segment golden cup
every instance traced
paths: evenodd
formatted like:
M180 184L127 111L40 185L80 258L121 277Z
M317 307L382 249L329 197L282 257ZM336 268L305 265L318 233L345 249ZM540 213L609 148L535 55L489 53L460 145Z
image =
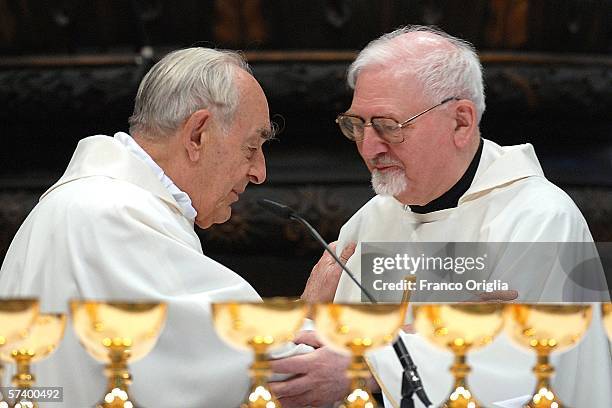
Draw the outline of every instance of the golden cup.
M525 407L536 408L563 408L568 406L561 403L550 385L550 379L554 373L554 368L549 362L549 355L553 352L564 351L576 345L587 331L592 318L592 309L590 305L569 304L565 305L509 305L505 312L506 330L511 339L520 346L535 351L537 355L537 362L533 370L536 376L536 388L529 402Z
M167 304L157 302L127 303L129 302L76 300L70 302L70 306L74 328L77 335L85 349L97 360L106 364L105 373L108 379L106 392L104 398L96 404L96 408L132 408L136 406L129 394L129 386L133 380L128 369L128 362L138 361L152 350L160 334L167 315Z
M605 303L601 305L602 311L602 318L605 330L606 330L609 339L612 341L612 303Z
M247 397L241 407L256 408L268 408L281 407L277 399L271 392L267 384L267 380L271 373L267 356L268 349L275 347L292 340L295 334L301 327L308 311L308 307L303 301L280 298L266 299L262 302L225 302L212 304L212 318L217 334L227 343L238 349L254 351L254 361L249 370L252 384Z
M39 312L39 303L37 299L29 298L9 298L7 299L0 299L0 352L10 348L11 344L17 340L20 340L27 330L33 323ZM3 366L0 362L0 385L3 385ZM0 393L0 408L8 406L6 402L2 401L3 397Z
M459 304L417 305L413 306L414 320L414 327L418 333L428 339L431 343L454 353L454 362L450 369L454 377L454 384L450 394L444 403L439 407L450 408L478 408L482 406L470 390L467 383L467 377L472 369L466 362L466 356L469 351L489 345L500 332L503 325L503 311L504 305L485 303L463 303Z
M407 303L389 304L364 304L314 304L314 320L317 333L325 344L340 352L351 354L352 360L347 370L347 376L351 381L351 390L344 400L342 407L349 408L375 408L377 405L367 385L367 380L370 374L364 355L369 351L390 344L397 335L400 328L404 322Z
M14 343L8 348L3 348L0 353L0 358L6 362L14 362L17 368L16 373L13 377L13 385L18 388L24 390L29 389L35 384L35 377L31 372L31 364L41 360L47 357L55 351L63 336L66 323L66 315L59 313L55 314L40 314L36 316L31 326L22 333L22 339ZM15 408L27 407L35 408L39 405L34 401L23 398L14 404Z

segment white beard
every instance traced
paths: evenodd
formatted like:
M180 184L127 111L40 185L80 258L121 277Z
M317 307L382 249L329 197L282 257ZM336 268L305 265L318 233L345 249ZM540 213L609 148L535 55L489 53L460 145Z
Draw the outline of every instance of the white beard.
M408 183L403 169L396 169L383 172L376 170L372 171L371 183L376 194L390 196L397 196L406 190Z

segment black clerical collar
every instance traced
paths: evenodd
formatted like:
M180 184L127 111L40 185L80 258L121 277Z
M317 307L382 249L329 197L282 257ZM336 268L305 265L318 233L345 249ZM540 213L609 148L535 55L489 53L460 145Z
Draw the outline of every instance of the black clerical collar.
M481 138L480 141L479 146L475 155L461 179L450 189L439 197L423 206L413 205L408 205L412 212L423 214L450 208L456 207L460 198L470 187L475 176L481 156L483 147L483 142Z

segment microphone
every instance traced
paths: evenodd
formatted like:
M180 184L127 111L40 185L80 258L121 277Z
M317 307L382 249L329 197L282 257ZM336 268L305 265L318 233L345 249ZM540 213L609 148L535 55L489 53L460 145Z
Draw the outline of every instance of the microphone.
M398 339L393 344L394 350L404 370L401 393L402 395L401 408L410 408L414 407L412 400L412 394L415 393L421 402L427 407L432 405L423 387L416 365L413 361L402 339L398 334Z
M394 350L404 370L403 374L402 389L402 404L401 408L409 407L413 407L412 394L416 393L421 402L427 407L432 405L423 387L416 367L400 335L393 344ZM267 199L261 199L257 202L262 207L283 218L297 221L304 225L310 233L336 261L360 289L362 293L366 296L371 303L377 303L370 293L357 280L352 273L329 247L328 245L315 228L299 214L289 206Z

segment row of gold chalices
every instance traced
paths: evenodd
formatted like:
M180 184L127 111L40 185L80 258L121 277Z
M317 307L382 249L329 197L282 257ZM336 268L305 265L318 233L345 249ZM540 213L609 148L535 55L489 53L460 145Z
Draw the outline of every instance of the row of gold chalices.
M536 389L527 407L540 408L559 408L563 406L550 386L550 378L555 371L548 362L550 352L566 350L579 342L589 326L592 311L589 305L509 305L505 307L495 304L458 304L452 305L420 305L414 307L415 323L418 332L434 343L454 352L456 357L451 370L455 376L455 386L443 407L479 407L478 402L471 393L465 379L470 370L465 357L468 350L488 345L502 328L504 316L506 331L516 343L537 353L538 362L534 369L537 379ZM165 304L155 302L141 303L73 301L70 305L76 333L83 345L94 358L107 364L108 387L103 400L96 406L104 408L130 408L135 406L127 392L131 378L126 364L143 357L152 349L161 330L167 313ZM229 302L213 304L213 316L216 329L224 340L237 347L254 350L255 360L250 372L253 382L245 407L254 408L280 406L267 387L266 379L270 372L266 355L269 348L290 340L299 329L309 308L303 302L284 299L273 299L258 303ZM365 352L391 343L404 320L405 304L314 304L315 326L325 343L339 351L349 352L353 357L348 373L352 387L343 404L348 408L374 408L376 404L364 383L369 374L363 357ZM26 388L32 386L34 378L30 371L30 364L50 355L61 341L66 320L62 314L39 314L39 302L34 299L1 299L0 304L0 356L4 361L17 363L18 368L13 380L15 386ZM612 304L603 304L602 308L603 324L612 340ZM0 400L0 408L9 406Z
M268 387L267 380L271 373L267 357L268 351L272 348L292 340L301 327L309 309L308 305L300 301L280 298L276 298L254 303L241 303L237 302L215 303L212 307L214 325L219 336L229 344L239 349L250 350L254 353L254 361L250 369L251 387L241 408L276 408L281 406ZM406 304L319 304L314 306L314 318L317 332L324 342L338 351L352 354L352 361L348 371L348 376L351 380L351 389L349 395L345 398L343 408L376 408L376 403L366 385L369 370L364 359L365 352L391 343L403 323Z
M469 389L466 378L471 369L466 361L466 355L469 350L489 345L500 332L503 326L512 340L521 347L534 351L537 356L537 363L533 370L536 376L536 388L525 408L560 408L567 407L560 402L549 382L555 370L549 363L549 355L553 352L565 351L578 343L588 329L592 316L592 309L590 305L573 304L557 305L514 304L508 305L478 303L480 304L446 304L413 306L416 330L433 344L451 351L455 356L455 361L450 370L454 377L454 384L450 394L440 407L447 408L478 408L482 406ZM608 334L612 340L612 306L604 303L602 310Z
M97 407L110 408L131 408L135 406L129 397L128 389L131 379L127 366L127 361L134 361L146 355L153 347L164 323L166 314L166 305L158 302L144 303L106 302L90 301L71 301L70 306L75 330L82 344L93 357L107 364L106 373L108 380L107 393ZM0 299L0 359L5 362L15 363L17 367L16 373L13 378L13 385L18 388L27 390L35 384L35 378L31 371L31 364L48 357L58 346L63 336L66 324L66 314L39 314L39 302L35 299ZM22 398L13 405L14 408L39 407L36 402ZM0 399L0 408L5 408L9 406L7 402Z

